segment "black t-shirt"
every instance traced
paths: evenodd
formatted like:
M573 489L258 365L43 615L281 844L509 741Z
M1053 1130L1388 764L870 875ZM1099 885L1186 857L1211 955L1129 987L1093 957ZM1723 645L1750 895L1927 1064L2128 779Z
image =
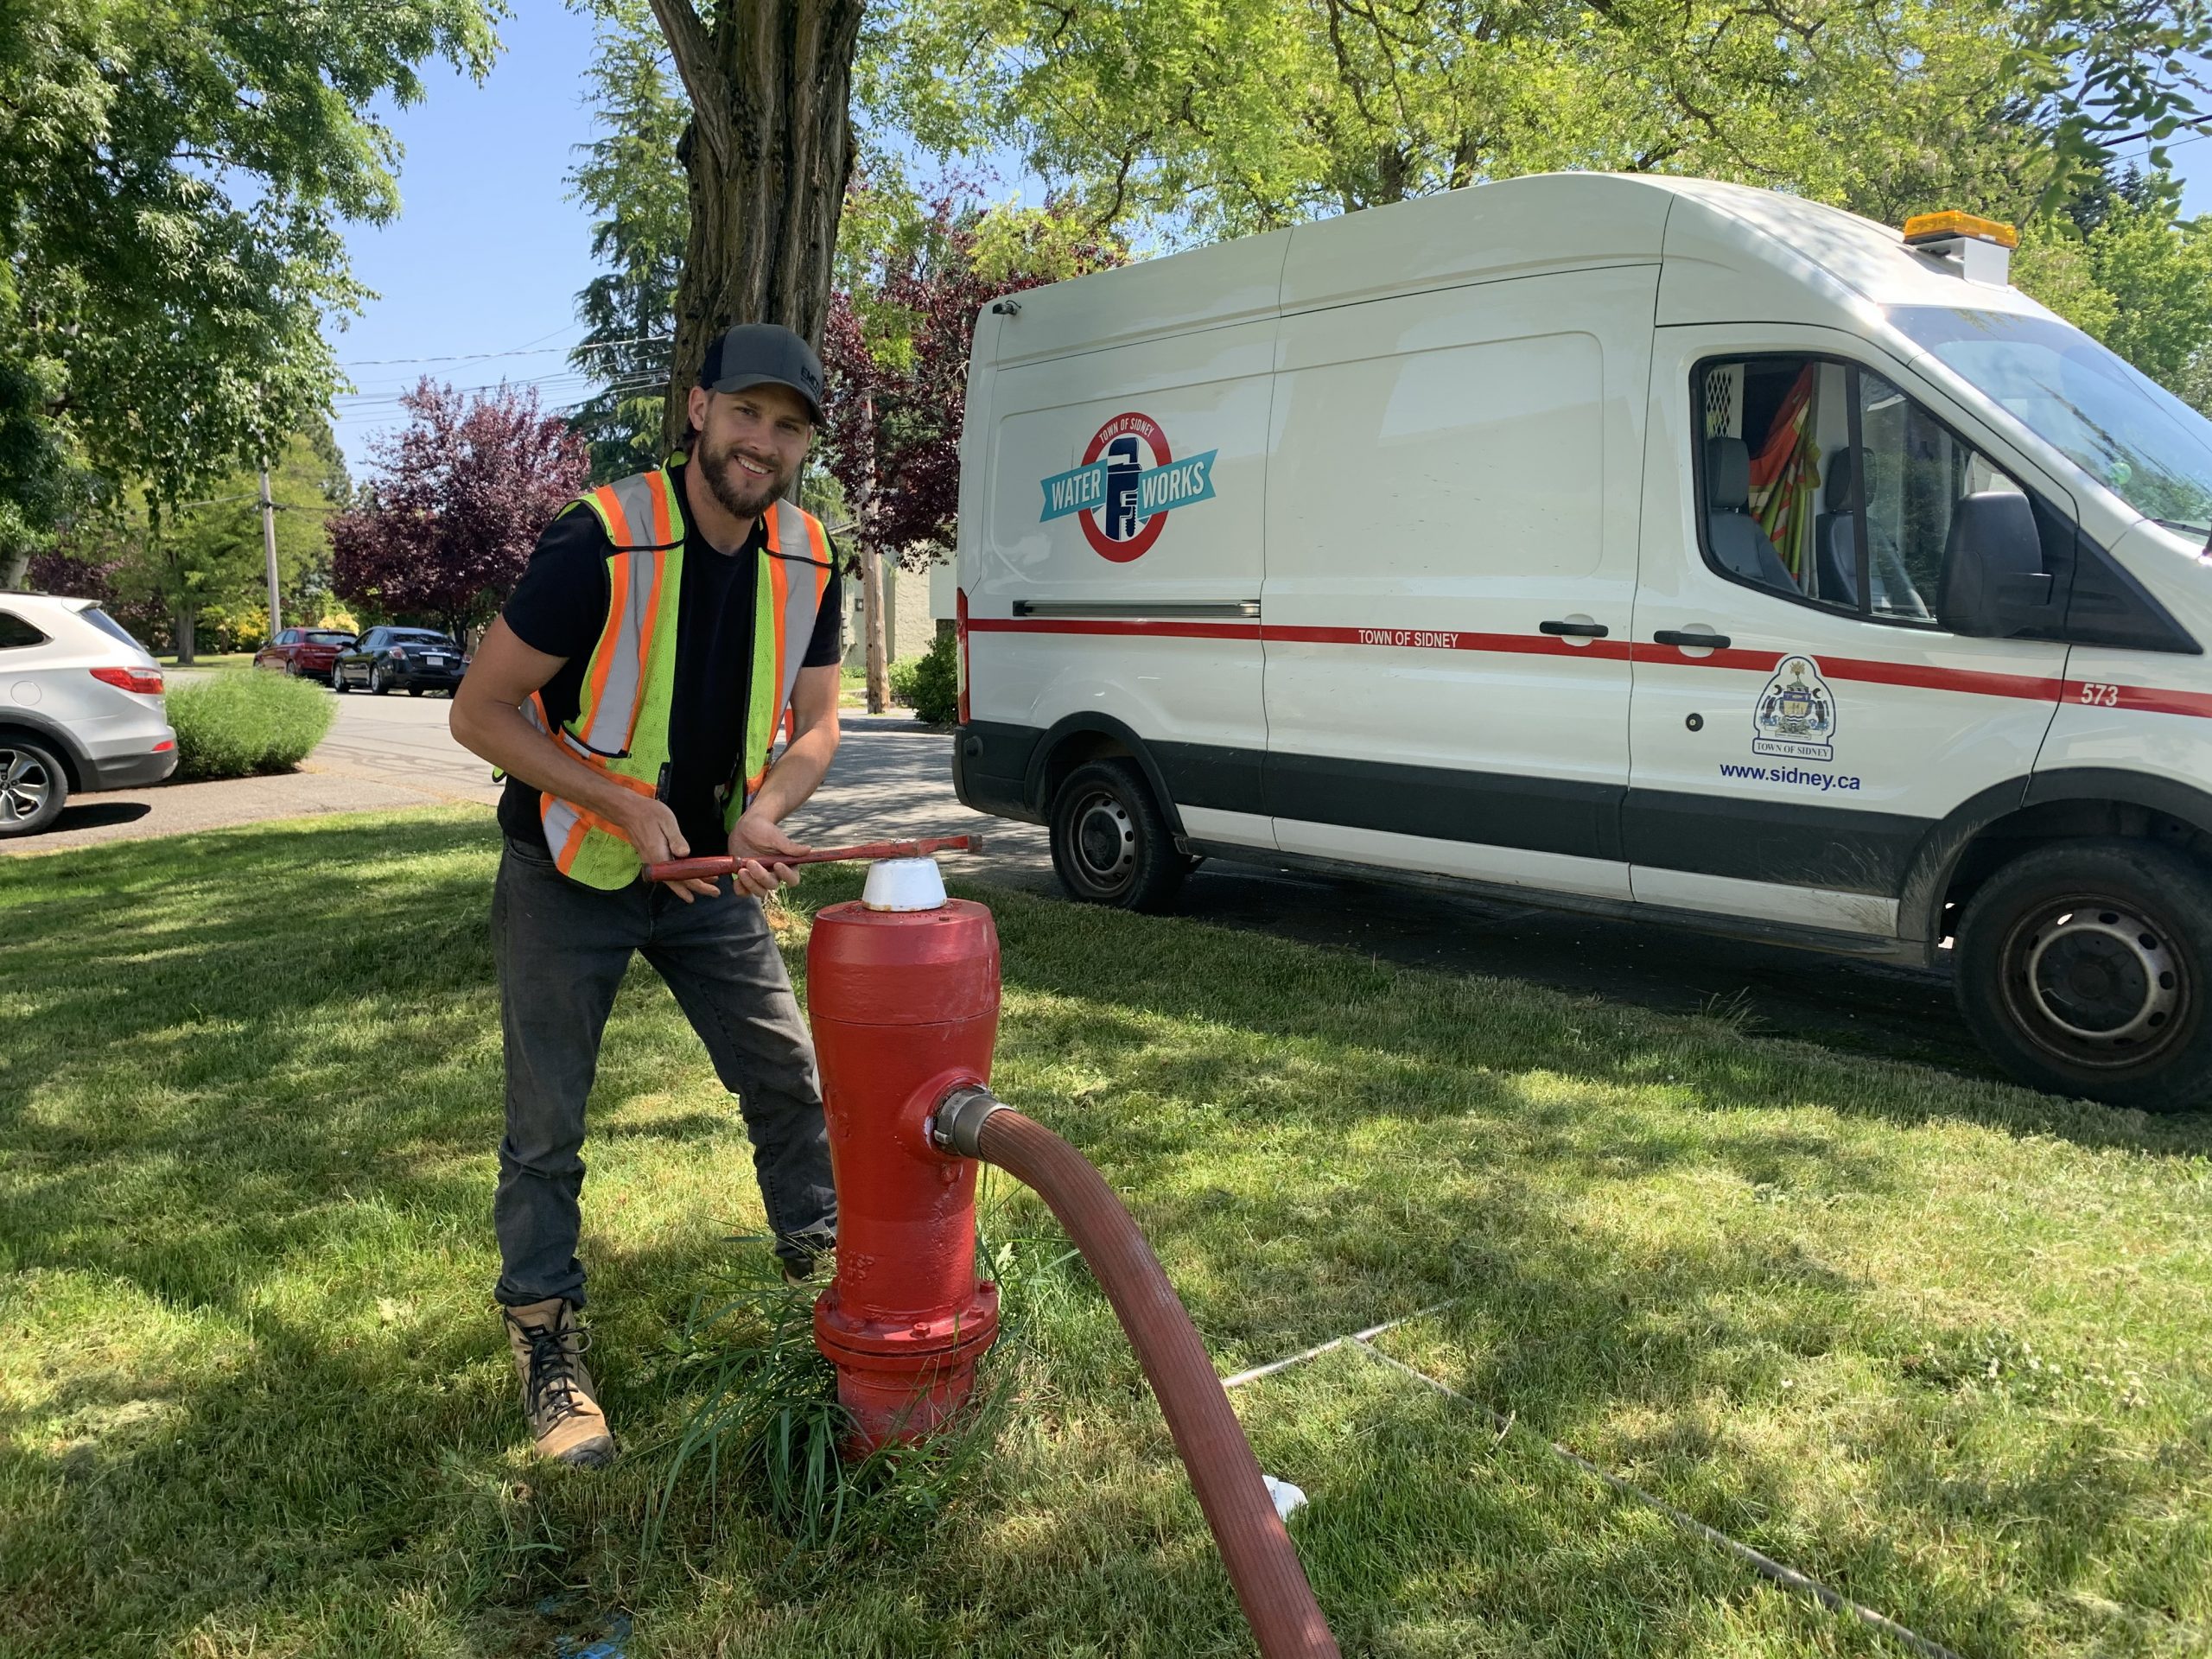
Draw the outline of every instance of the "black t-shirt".
M748 703L759 556L766 541L764 518L745 546L731 556L719 553L689 525L684 546L671 721L668 803L694 855L719 855L728 848L715 790L732 779L744 736ZM607 537L595 513L571 506L546 527L502 615L525 645L567 659L540 692L549 716L556 725L573 720L578 709L586 666L605 626L609 600ZM832 570L802 666L815 667L839 662L841 588L832 548ZM502 830L522 840L542 840L541 792L510 776L498 811ZM681 501L684 473L677 467L670 472Z

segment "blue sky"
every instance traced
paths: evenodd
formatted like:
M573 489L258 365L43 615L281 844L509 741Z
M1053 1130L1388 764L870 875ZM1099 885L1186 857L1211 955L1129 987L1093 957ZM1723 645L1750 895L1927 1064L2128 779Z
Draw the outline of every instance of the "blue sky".
M348 238L356 276L378 296L332 342L358 392L338 400L338 438L357 477L364 468L367 440L401 421L392 397L427 372L461 387L561 375L542 388L550 404L583 396L575 378L564 376L566 346L582 336L574 297L593 274L587 210L569 199L565 177L593 126L583 100L593 25L552 0L528 0L500 30L506 49L481 86L450 72L430 74L424 101L386 116L406 149L400 172L403 213L385 228L355 226ZM434 361L489 353L513 353L472 361Z
M385 228L356 227L349 238L357 276L378 296L334 343L357 392L339 400L337 435L357 478L366 469L368 440L399 424L395 397L425 372L461 387L535 380L550 407L576 401L588 388L566 368L565 349L584 332L575 314L575 295L592 276L588 213L569 197L565 179L593 126L583 100L593 25L553 0L524 0L501 31L506 49L482 86L446 72L429 76L427 99L389 118L406 151L400 175L403 213ZM2172 157L2188 184L2185 213L2212 212L2212 140L2176 145Z

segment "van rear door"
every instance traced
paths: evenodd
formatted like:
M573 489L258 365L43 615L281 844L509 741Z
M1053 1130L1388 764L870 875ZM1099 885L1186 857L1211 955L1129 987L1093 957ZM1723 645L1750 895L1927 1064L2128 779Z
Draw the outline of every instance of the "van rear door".
M1975 523L2016 527L2024 559L2051 569L2072 538L2072 501L2047 477L2007 454L1963 411L1855 336L1815 327L1662 327L1655 349L1642 585L1636 607L1631 787L1623 823L1637 900L1672 908L1886 938L1900 932L1899 901L1910 863L1936 823L1980 793L2023 791L2052 721L2065 673L2066 646L2040 639L1970 637L1955 627L1985 563L1970 554Z
M1628 779L1629 629L1634 586L1641 437L1657 264L1517 278L1285 315L1273 417L1264 608L1268 804L1282 850L1610 899L1629 896L1618 819Z
M1160 804L1185 834L1265 847L1270 842L1259 791L1265 738L1259 621L1266 435L1275 331L1274 307L1286 236L1243 243L1025 295L991 338L987 473L979 533L964 525L962 575L969 662L968 780L1032 779L1048 734L1096 730L1149 756L1169 798ZM1049 816L1050 798L1027 804Z

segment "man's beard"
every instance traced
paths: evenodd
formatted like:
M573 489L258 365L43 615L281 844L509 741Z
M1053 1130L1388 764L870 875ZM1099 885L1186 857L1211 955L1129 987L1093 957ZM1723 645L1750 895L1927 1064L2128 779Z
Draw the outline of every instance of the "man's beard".
M737 449L734 443L716 448L702 440L699 461L710 492L718 503L735 518L756 518L783 493L790 480L790 473L773 474L759 480L749 491L742 487L733 475Z

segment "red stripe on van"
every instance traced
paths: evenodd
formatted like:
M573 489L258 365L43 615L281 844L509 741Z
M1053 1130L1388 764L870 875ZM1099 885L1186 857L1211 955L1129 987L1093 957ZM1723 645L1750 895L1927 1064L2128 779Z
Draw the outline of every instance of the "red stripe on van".
M1259 640L1262 626L1256 620L1217 623L1162 619L1049 619L978 618L971 616L967 624L970 633L1007 632L1062 633L1084 635L1160 636L1199 639L1235 639Z
M1385 648L1590 657L1610 660L1627 660L1632 652L1629 642L1593 639L1580 641L1545 635L1491 633L1454 630L1367 629L1335 626L1296 626L1262 624L1262 638L1269 642L1331 644Z
M1830 657L1816 652L1782 653L1728 650L1694 658L1681 655L1677 646L1638 643L1635 648L1635 660L1641 663L1669 663L1676 665L1770 673L1786 655L1807 655L1818 662L1822 677L1833 680L1943 690L2053 702L2063 695L2063 683L2058 679L1920 664Z
M1487 633L1463 631L1297 626L1249 622L1210 622L1166 619L989 619L969 617L969 632L1025 632L1272 641L1415 650L1446 650L1563 657L1574 655L1699 669L1770 673L1786 655L1805 654L1818 661L1822 675L1830 679L2044 702L2078 701L2087 705L2212 719L2212 694L1878 660L1833 658L1821 654L1726 649L1692 658L1677 646L1627 641L1592 640L1581 645L1547 635ZM2108 690L2115 701L2102 701Z

